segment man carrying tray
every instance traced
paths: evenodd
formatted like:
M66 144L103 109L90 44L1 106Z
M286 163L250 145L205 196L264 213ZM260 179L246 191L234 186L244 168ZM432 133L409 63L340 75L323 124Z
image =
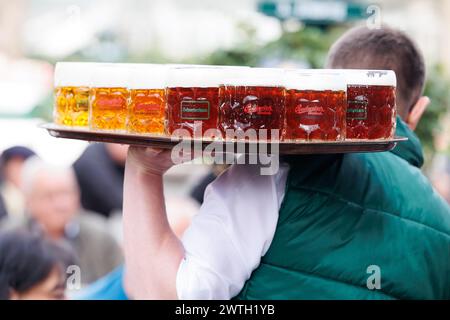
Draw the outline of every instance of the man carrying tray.
M450 299L450 208L434 190L419 169L424 162L420 143L413 131L430 101L422 95L425 71L422 55L410 39L402 33L388 28L373 30L358 28L346 33L332 48L328 63L332 68L393 69L398 77L397 93L398 103L397 135L408 137L408 141L400 143L393 151L382 153L298 156L287 158L276 175L262 176L257 165L234 165L216 179L207 189L202 207L180 241L169 227L164 204L163 175L172 165L171 152L133 147L129 150L125 173L124 194L124 243L126 262L126 288L131 297L139 299L444 299Z

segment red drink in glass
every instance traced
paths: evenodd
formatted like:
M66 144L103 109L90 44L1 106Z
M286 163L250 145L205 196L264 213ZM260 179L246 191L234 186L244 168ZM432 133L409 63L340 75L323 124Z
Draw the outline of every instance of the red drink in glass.
M348 72L347 83L347 109L346 120L347 124L346 135L347 139L388 139L393 137L395 132L396 114L396 95L395 97L396 82L395 73L392 71L375 71L353 70Z
M282 84L281 70L262 69L254 69L244 70L242 77L228 80L226 85L221 86L220 93L220 106L219 127L225 136L230 136L227 132L241 132L243 138L248 140L261 139L275 140L280 139L284 125L285 101L285 90ZM278 130L278 134L274 137L270 130ZM266 130L264 135L261 135L261 129Z
M168 130L170 134L177 129L187 129L192 135L194 131L194 126L201 123L202 127L202 134L209 129L217 128L218 93L220 88L216 87L205 88L199 87L188 88L180 87L176 87L174 88L168 88L167 94L168 112L169 117Z
M286 75L286 122L284 139L289 140L303 140L310 141L314 140L331 141L343 140L345 136L346 88L344 78L338 74L323 74L317 73L301 74L294 71L288 71Z
M210 67L182 67L170 69L169 74L167 94L167 107L168 131L171 135L176 129L185 129L188 135L193 136L194 133L203 135L208 129L217 129L218 116L220 72L220 68Z

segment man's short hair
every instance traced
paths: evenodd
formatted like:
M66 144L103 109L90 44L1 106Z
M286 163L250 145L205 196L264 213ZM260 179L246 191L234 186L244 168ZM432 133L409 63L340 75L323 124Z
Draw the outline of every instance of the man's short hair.
M400 116L405 118L422 94L425 82L425 66L423 57L420 51L412 40L403 32L385 26L379 29L370 29L366 27L360 27L354 28L348 31L339 39L335 43L331 48L328 56L327 67L337 69L389 69L395 71L397 78L397 109Z
M27 195L34 190L34 185L36 177L41 173L47 173L57 175L64 175L68 177L68 179L72 179L76 180L74 171L72 167L48 163L36 156L33 156L25 161L21 174L22 182L21 189L24 194Z

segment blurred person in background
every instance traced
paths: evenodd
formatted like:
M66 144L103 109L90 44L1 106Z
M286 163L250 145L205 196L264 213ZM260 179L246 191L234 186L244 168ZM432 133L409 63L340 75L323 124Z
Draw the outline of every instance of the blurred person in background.
M0 300L50 300L65 299L67 267L75 263L75 259L72 252L66 248L49 239L47 239L39 235L23 231L9 231L5 232L0 232Z
M7 217L7 214L5 205L1 194L0 195L0 222L3 218Z
M125 266L120 266L112 272L76 293L71 298L81 300L125 300L129 299L125 289L124 280L124 274ZM168 216L168 222L175 235L180 239L190 224L198 208L189 201L185 201L179 199L172 201L169 198L168 203L170 203L167 208ZM174 202L177 202L178 206L174 205Z
M75 162L73 166L80 189L81 193L81 203L84 208L102 215L108 217L117 212L121 212L122 208L123 194L124 168L128 146L116 144L110 144L96 143L88 146L81 156Z
M121 249L113 237L108 231L107 224L104 218L96 214L82 210L80 204L79 191L74 172L71 168L52 166L35 157L27 160L23 168L22 187L26 201L26 215L24 219L12 221L5 228L22 226L29 230L40 232L54 240L68 243L74 250L78 257L82 283L86 284L96 280L111 271L122 262L122 254Z
M3 200L5 215L20 216L24 214L25 208L25 200L22 192L20 188L21 184L21 174L24 163L28 158L35 155L35 152L26 147L20 146L14 146L3 151L0 157L0 175L2 178L0 184L0 196Z

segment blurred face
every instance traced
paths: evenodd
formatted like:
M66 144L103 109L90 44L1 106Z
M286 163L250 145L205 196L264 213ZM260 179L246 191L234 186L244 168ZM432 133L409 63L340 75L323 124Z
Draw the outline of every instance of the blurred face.
M11 300L60 300L65 299L65 279L62 274L61 269L55 266L51 272L48 277L25 292L20 293L12 292L11 296Z
M21 176L22 168L25 160L19 157L14 157L7 162L4 167L4 171L3 171L5 179L17 187L20 187L21 183Z
M63 236L65 226L72 220L79 210L80 204L78 188L76 182L75 175L70 171L53 173L41 172L37 174L34 180L30 191L27 197L27 203L28 209L33 218L37 221L52 238L58 238Z

